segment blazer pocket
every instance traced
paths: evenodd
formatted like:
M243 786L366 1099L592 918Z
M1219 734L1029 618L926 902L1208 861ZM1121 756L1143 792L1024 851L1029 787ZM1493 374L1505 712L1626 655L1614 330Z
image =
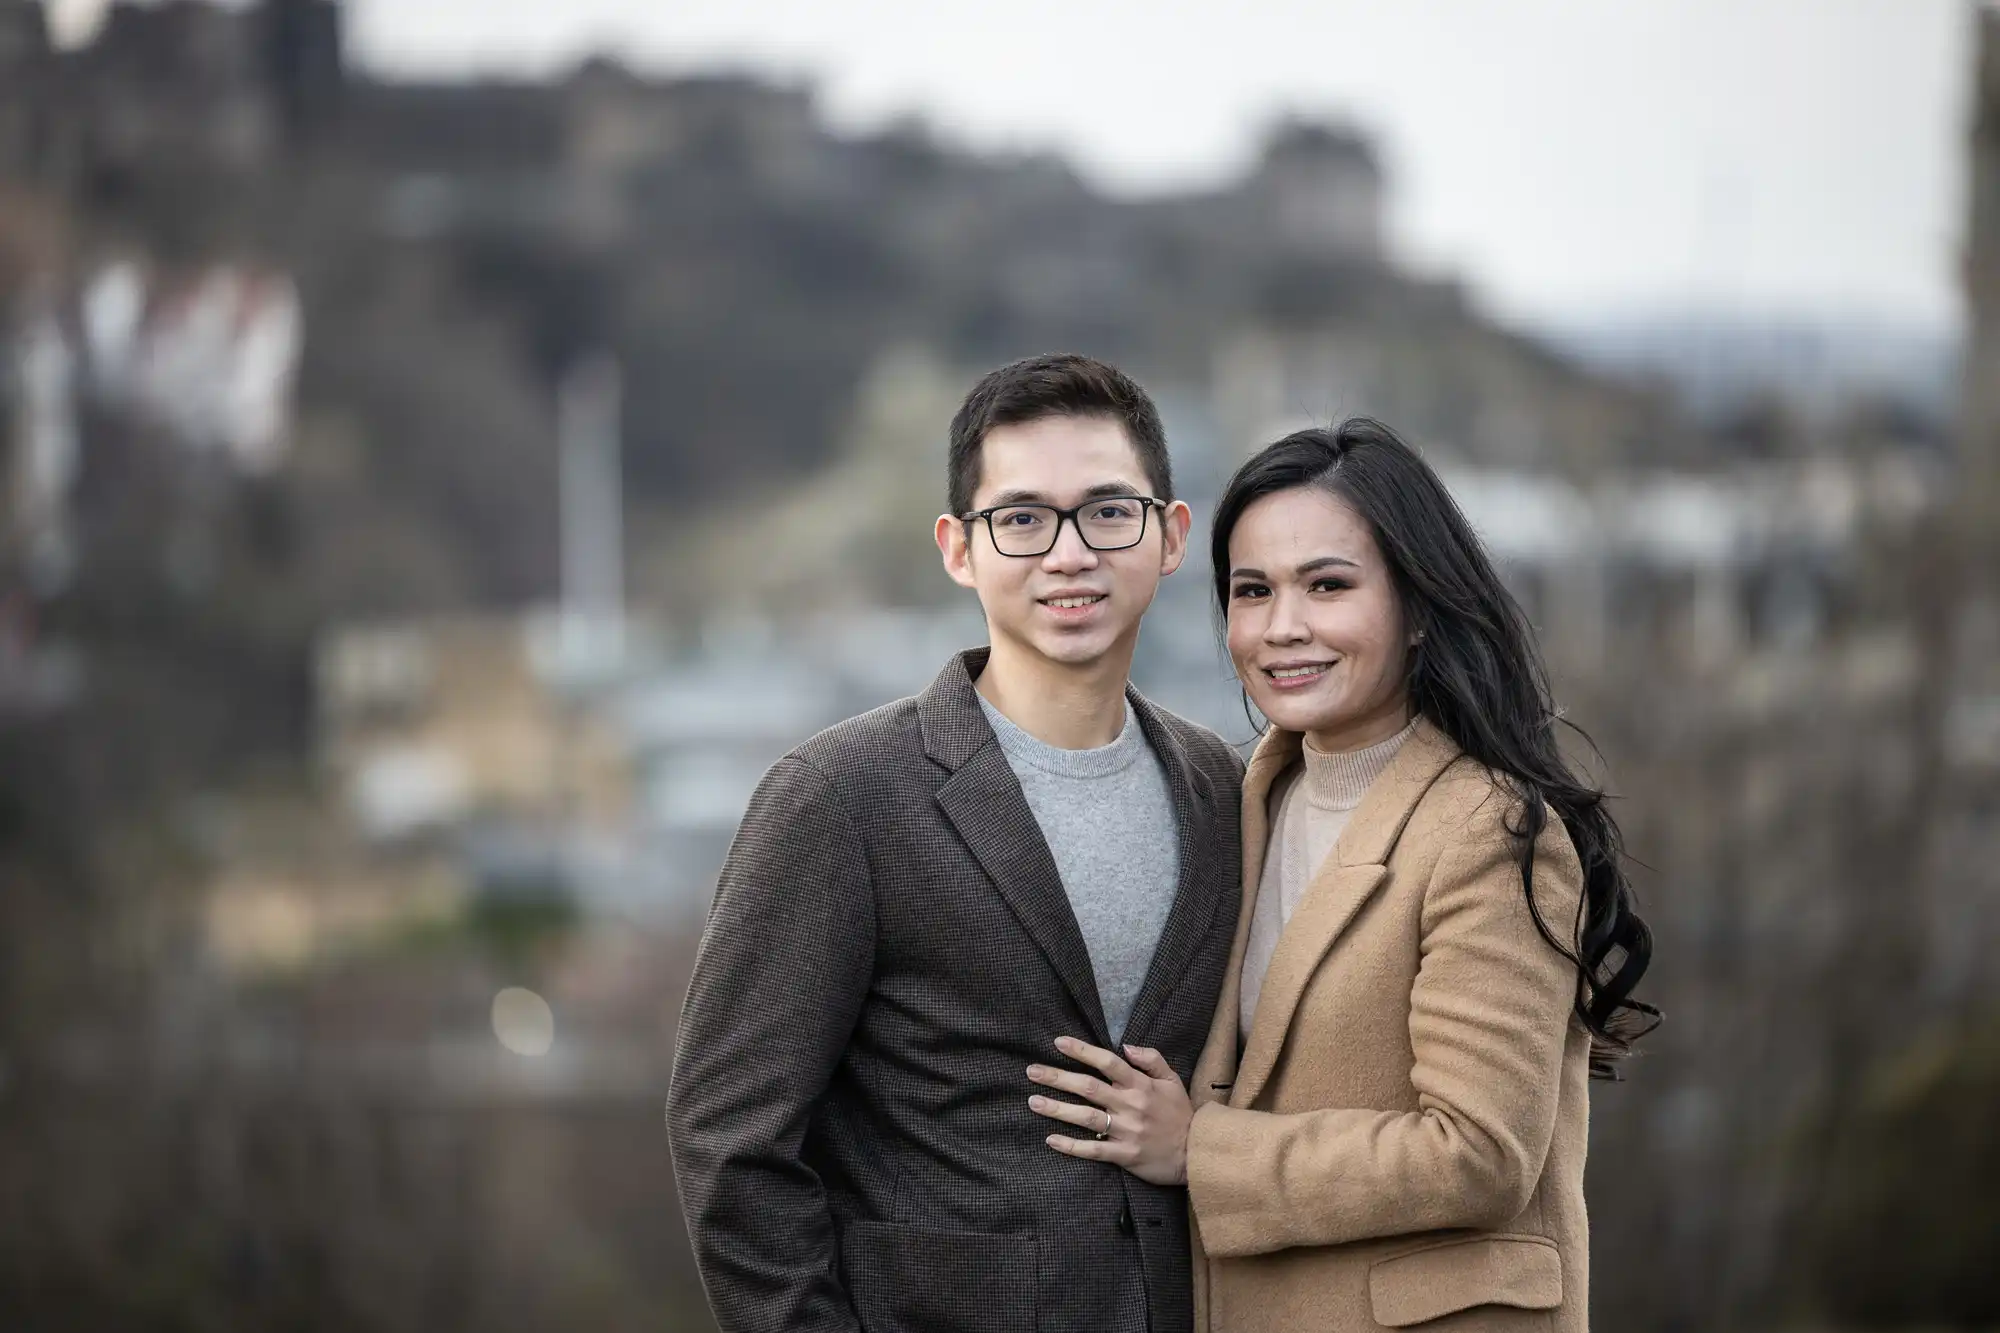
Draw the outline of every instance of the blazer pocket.
M1375 1322L1389 1328L1411 1327L1463 1310L1491 1304L1527 1310L1554 1310L1563 1300L1561 1252L1553 1241L1534 1235L1490 1234L1443 1242L1372 1264L1368 1283Z
M838 1230L842 1276L863 1328L872 1333L1033 1333L1035 1323L1036 1251L1033 1235L936 1230L870 1221L853 1221Z

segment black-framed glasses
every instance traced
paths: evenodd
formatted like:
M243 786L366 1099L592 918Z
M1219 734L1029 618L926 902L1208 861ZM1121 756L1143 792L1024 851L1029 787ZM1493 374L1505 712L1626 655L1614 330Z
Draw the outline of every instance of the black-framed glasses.
M1145 496L1112 496L1093 499L1069 509L1037 504L1006 505L958 515L969 526L974 520L985 519L995 549L1002 554L1017 557L1038 557L1053 549L1065 519L1074 525L1085 546L1097 551L1114 551L1135 546L1144 538L1149 511L1165 507L1165 501Z

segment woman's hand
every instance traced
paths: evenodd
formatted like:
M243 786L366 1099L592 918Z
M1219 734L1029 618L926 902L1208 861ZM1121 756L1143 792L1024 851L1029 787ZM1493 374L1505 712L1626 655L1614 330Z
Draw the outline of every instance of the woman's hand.
M1069 1037L1058 1037L1054 1045L1067 1056L1102 1073L1102 1079L1035 1064L1026 1071L1032 1081L1086 1099L1088 1106L1038 1095L1029 1097L1031 1110L1088 1132L1083 1137L1048 1136L1048 1146L1073 1157L1112 1163L1158 1186L1186 1184L1186 1150L1192 1107L1183 1084L1158 1051L1127 1045L1125 1057Z

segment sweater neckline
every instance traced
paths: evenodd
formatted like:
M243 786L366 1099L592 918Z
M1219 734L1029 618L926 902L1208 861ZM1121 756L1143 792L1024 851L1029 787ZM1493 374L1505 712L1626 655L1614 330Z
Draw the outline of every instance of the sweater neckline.
M1372 746L1353 751L1329 752L1318 749L1308 736L1303 739L1302 750L1305 774L1304 793L1310 805L1321 810L1350 811L1357 807L1368 790L1415 731L1415 720L1394 735Z
M981 694L978 701L1009 760L1027 764L1044 772L1072 779L1094 779L1112 776L1133 765L1149 748L1129 700L1125 700L1125 718L1119 735L1108 745L1075 751L1051 745L1018 726Z

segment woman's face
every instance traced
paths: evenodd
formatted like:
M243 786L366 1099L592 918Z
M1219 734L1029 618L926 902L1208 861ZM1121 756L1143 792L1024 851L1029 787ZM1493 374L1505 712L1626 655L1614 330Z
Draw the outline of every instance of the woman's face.
M1305 733L1323 750L1350 751L1386 740L1407 725L1406 665L1409 643L1393 581L1368 524L1341 499L1319 488L1299 488L1263 496L1245 510L1229 537L1228 647L1237 672L1258 710L1280 727Z

